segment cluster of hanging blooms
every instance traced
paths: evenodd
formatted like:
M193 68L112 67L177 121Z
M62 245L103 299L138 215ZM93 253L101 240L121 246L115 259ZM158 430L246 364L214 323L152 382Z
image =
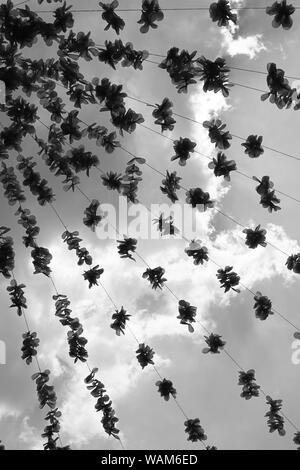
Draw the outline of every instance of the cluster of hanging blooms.
M300 450L300 432L299 432L295 433L295 435L293 441L296 446L298 446L297 450Z
M39 345L40 340L37 337L37 333L28 331L28 332L24 333L23 336L23 345L21 349L22 353L22 359L26 361L26 364L31 364L34 357L37 356L37 348Z
M140 157L136 157L127 162L125 173L123 178L122 187L122 195L126 197L128 201L134 204L138 203L137 193L139 184L142 180L142 172L138 164L142 165L146 163L145 159Z
M169 401L170 397L176 398L177 392L173 385L172 381L168 380L164 378L165 379L156 382L156 386L158 387L158 392L160 393L161 397L163 397L165 401Z
M252 229L244 229L243 231L246 235L246 239L245 243L250 249L254 249L258 247L259 245L263 247L267 247L266 236L267 231L264 228L263 230L259 224L254 230Z
M17 157L18 162L17 169L22 173L24 178L23 183L24 187L28 186L33 195L37 196L37 199L40 205L43 206L47 203L52 203L55 199L54 195L46 180L43 177L42 179L40 173L33 171L37 164L33 161L33 157L26 158L20 155Z
M240 277L233 271L233 267L228 266L223 269L219 269L217 272L217 277L220 283L220 287L225 289L225 294L231 290L235 291L236 293L240 293L240 290L235 287L239 286L240 281Z
M300 253L292 255L288 258L288 259L286 263L288 270L292 271L296 274L300 274Z
M136 356L138 361L142 368L143 369L150 364L154 366L154 363L153 358L155 354L153 350L149 346L142 343L143 344L139 344L139 347L136 352Z
M105 32L106 31L110 28L114 29L117 34L119 35L121 30L123 30L125 26L125 22L124 21L115 11L116 7L117 9L120 3L116 0L114 0L110 3L99 2L100 7L102 7L103 11L102 16L103 20L107 22L107 24L105 28Z
M293 20L291 17L295 11L295 7L291 4L287 4L287 0L275 1L272 5L266 8L266 13L271 16L274 16L272 23L273 28L279 28L281 25L283 29L288 30L293 26Z
M82 362L86 362L88 357L88 353L85 347L87 343L87 339L82 336L83 332L83 328L78 318L72 318L71 315L72 311L70 308L70 302L66 295L58 294L53 296L53 300L55 301L55 314L59 319L60 323L64 326L68 327L71 331L68 331L67 338L69 346L69 356L74 359L75 364L78 360Z
M93 368L89 375L85 379L84 381L92 397L96 398L97 400L95 407L96 411L102 413L102 417L101 422L104 430L108 435L113 437L118 440L120 439L118 435L120 430L116 428L116 425L119 420L115 415L115 411L112 406L112 402L106 391L105 386L102 382L95 378L96 373L98 372L98 368Z
M261 96L261 100L264 101L269 99L270 102L275 104L279 109L290 108L296 100L296 104L294 108L296 111L298 108L298 99L297 92L296 88L291 87L287 78L285 78L285 73L283 69L278 69L275 63L269 63L267 66L267 84L270 92L265 93Z
M242 386L242 392L240 396L244 399L249 400L254 397L258 397L259 396L259 392L260 386L256 384L255 373L256 372L252 369L246 372L244 371L239 372L239 380L238 385Z
M269 176L264 176L261 180L254 176L252 179L260 184L256 188L256 192L261 196L260 204L270 212L270 213L279 211L281 209L279 205L280 201L277 197L274 189L274 183L271 181Z
M47 384L50 378L50 372L47 368L47 370L38 372L32 375L32 380L35 381L36 385L38 399L40 404L40 408L44 408L47 405L50 409L54 409L57 401L57 397L53 386Z
M153 269L149 268L144 272L142 277L146 279L150 282L152 289L156 290L157 288L162 289L162 288L167 280L164 276L165 275L165 271L162 267L158 267Z
M165 218L163 214L160 214L159 218L153 219L153 223L157 225L157 229L160 233L161 236L172 236L178 233L179 232L177 228L174 224L174 221L172 216L166 217Z
M84 279L88 281L89 283L89 288L91 288L96 285L99 286L98 281L103 273L104 271L104 269L103 268L99 268L99 265L97 265L89 270L85 271L83 275Z
M185 424L185 431L188 435L188 436L187 440L192 442L203 441L207 440L207 436L205 434L204 430L200 424L200 420L198 418L194 419L190 419L186 421L185 420L184 426Z
M49 411L44 419L47 423L42 434L42 438L47 439L47 441L43 444L44 450L71 450L69 446L64 446L62 447L58 445L60 428L60 424L59 419L62 415L58 408Z
M179 310L179 314L177 318L179 319L181 324L189 326L188 327L189 333L193 333L194 331L192 324L196 321L197 307L190 305L190 303L184 300L180 300L178 310Z
M255 305L254 303L255 316L262 321L263 321L267 320L269 316L275 314L272 310L272 301L266 296L264 296L259 292L258 291L254 297Z
M122 334L120 333L125 334L125 330L127 321L129 321L131 315L127 314L126 310L122 306L120 310L116 310L116 311L112 316L113 323L109 326L114 330L115 330L117 336L119 336Z
M6 235L10 230L9 228L2 226L0 228L0 273L7 279L11 278L11 272L13 271L15 264L15 253L13 248L14 244L12 237Z
M92 200L92 201L88 207L86 208L84 212L85 216L83 220L83 223L94 232L99 223L101 222L103 218L103 214L97 214L100 203L98 200Z
M150 28L155 29L159 28L156 22L164 20L164 15L162 10L161 10L159 5L158 0L143 0L142 5L142 12L140 20L139 19L138 24L141 24L140 31L142 33L147 33Z
M202 246L202 242L199 240L192 240L189 245L185 250L185 254L186 252L187 256L193 258L195 266L196 265L202 265L209 260L208 253L208 249L204 246Z
M202 56L196 60L198 67L197 73L198 72L200 81L203 81L203 88L204 92L213 91L217 94L220 90L225 98L229 96L229 88L233 86L229 81L229 77L230 69L226 65L226 61L222 58L217 58L214 62Z
M245 149L245 154L246 154L251 158L257 158L264 154L264 149L262 145L263 137L261 136L253 135L249 135L246 141L245 142L241 144Z
M214 171L214 175L217 177L221 177L223 176L226 181L230 181L230 173L237 170L237 166L235 161L233 160L228 160L225 154L221 152L218 152L217 156L213 158L212 162L209 163L208 167Z
M105 46L100 48L98 55L99 61L107 64L111 66L115 71L116 65L120 62L123 67L128 67L132 66L136 70L143 70L143 63L149 56L149 52L145 50L139 51L134 49L132 43L130 42L123 44L122 40L118 39L113 42L105 40Z
M172 156L171 161L179 160L179 165L181 166L185 166L187 161L191 156L190 154L193 153L195 148L197 144L193 142L188 138L184 138L180 137L180 139L175 141L174 144L174 148L175 154L176 155Z
M24 288L27 287L23 284L17 284L16 280L14 279L10 281L10 286L7 287L12 304L11 303L10 308L16 308L18 316L22 316L23 312L23 309L27 309L27 300L26 300Z
M155 119L155 124L161 126L161 132L163 132L167 130L172 131L173 131L176 123L176 121L173 117L173 109L172 111L173 104L168 98L164 98L161 104L157 104L155 105L155 109L153 110L152 115Z
M212 143L215 144L215 147L221 150L227 150L231 145L230 140L232 140L232 136L229 132L225 130L226 126L220 119L212 119L209 121L204 121L203 126L204 128L208 129L209 137Z
M217 22L218 26L220 27L224 26L228 26L230 21L235 24L237 24L237 16L236 14L232 12L232 9L229 1L227 0L218 0L218 2L215 2L211 4L209 10L210 16L213 22Z
M207 347L206 347L201 351L205 354L211 353L212 354L220 354L220 351L224 349L226 342L222 340L222 336L215 334L211 333L210 336L204 336Z
M204 192L201 188L193 188L186 192L186 202L192 206L192 208L195 208L202 209L201 205L202 207L203 205L203 209L204 213L208 208L213 208L214 206L214 201L210 199L210 196L208 192Z
M88 251L85 247L81 247L80 244L82 240L79 236L79 231L69 232L67 229L64 233L63 231L62 237L63 241L68 245L68 249L70 250L74 250L76 253L77 258L78 256L78 265L80 266L84 264L88 265L88 266L92 265L93 262L92 257Z
M270 407L269 411L265 415L268 419L267 423L269 428L270 433L277 431L280 436L285 436L286 432L284 428L284 422L285 422L284 418L280 413L282 406L282 400L274 400L269 396L266 397L266 402L269 407Z
M181 187L180 185L181 177L177 176L176 172L169 173L167 170L165 179L162 181L162 185L160 188L163 194L167 195L167 197L172 201L170 202L174 203L179 200L178 199L177 192Z
M137 239L135 239L124 236L124 240L119 240L117 241L118 245L118 252L121 258L131 259L131 260L135 261L134 257L133 256L135 253L137 246Z

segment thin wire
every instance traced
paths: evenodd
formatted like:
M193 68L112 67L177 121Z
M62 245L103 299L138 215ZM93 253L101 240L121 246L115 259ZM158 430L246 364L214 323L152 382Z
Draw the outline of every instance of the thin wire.
M242 68L233 66L232 65L228 65L230 69L247 72L252 73L254 73L264 75L268 75L268 72L255 70L251 69ZM285 75L286 78L294 80L300 80L300 77L291 76L287 75ZM150 54L148 55L152 55L154 54Z
M186 8L161 8L162 11L176 11L174 12L181 11L209 11L209 7L190 7ZM106 10L101 9L75 9L71 12L74 13L79 13L98 12L102 12ZM248 10L263 10L265 11L267 7L236 7L233 9L239 11ZM118 8L113 11L120 12L141 12L141 9L129 9L131 8L123 9ZM37 13L52 13L56 10L36 10ZM297 10L300 9L300 7L293 7Z

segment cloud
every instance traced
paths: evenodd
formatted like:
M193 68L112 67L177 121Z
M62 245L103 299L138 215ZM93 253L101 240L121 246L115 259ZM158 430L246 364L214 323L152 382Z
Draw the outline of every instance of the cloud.
M267 50L267 49L263 42L263 36L259 34L244 36L239 33L241 26L240 24L235 25L231 22L228 28L223 27L219 29L222 37L222 50L229 54L232 57L239 55L246 55L253 59L261 52ZM245 5L245 0L232 0L231 3L233 8L241 7Z

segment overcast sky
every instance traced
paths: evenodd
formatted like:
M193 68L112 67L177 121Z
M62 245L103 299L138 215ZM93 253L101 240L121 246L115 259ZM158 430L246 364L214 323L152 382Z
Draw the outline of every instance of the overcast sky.
M166 289L161 292L153 291L142 275L146 267L138 260L136 264L119 258L115 241L102 241L82 224L83 214L88 202L78 193L64 192L61 184L40 160L38 168L56 192L56 206L68 227L79 232L95 261L104 268L103 284L119 307L123 306L132 315L130 325L140 341L150 345L156 352L156 363L162 376L173 381L180 403L190 418L199 418L208 436L208 443L223 449L293 449L293 429L286 423L287 437L269 434L265 414L268 410L262 397L246 401L240 398L237 367L223 354L216 356L202 355L203 332L198 324L194 335L178 322L178 304ZM41 208L34 197L26 190L27 206L36 216L41 229L39 244L49 248L53 256L52 271L59 292L69 295L74 313L82 321L88 341L89 364L100 369L100 378L106 385L117 413L123 443L127 449L197 449L198 445L188 443L184 431L184 419L172 400L167 403L160 397L155 386L157 378L151 366L142 371L135 357L136 343L127 331L124 337L117 337L109 326L113 308L101 287L89 291L73 253L68 252L61 239L63 229L50 207ZM283 398L285 414L300 426L300 412L298 403L300 367L292 364L293 329L277 315L262 323L254 317L253 298L247 291L225 296L216 279L216 267L213 263L197 268L184 253L186 243L182 240L139 241L138 250L152 267L163 265L171 289L180 297L198 307L198 318L210 329L222 335L227 343L227 349L245 369L255 368L258 383L274 399ZM127 23L120 39L133 42L135 48L163 54L172 46L194 50L212 60L221 55L233 66L265 71L267 63L273 61L290 75L299 76L299 51L300 14L296 11L292 31L274 30L271 25L272 18L261 11L240 12L239 29L233 32L218 28L209 18L208 12L167 12L158 29L142 35L137 24L139 13L121 13ZM1 224L12 228L16 249L16 279L27 285L28 316L31 327L40 337L39 356L42 368L51 370L60 408L63 413L61 435L63 443L75 449L120 449L119 444L104 434L94 403L82 382L88 371L85 365L73 364L69 357L65 330L54 315L52 285L45 276L33 275L30 253L21 243L22 232L1 189ZM119 67L116 72L94 59L93 63L79 62L87 79L108 77L115 83L122 83L127 94L152 103L160 103L165 96L173 101L175 111L201 122L218 115L233 134L246 137L250 134L263 134L265 144L291 154L298 155L299 114L291 110L279 110L268 102L262 103L258 92L234 86L227 101L220 95L204 94L199 85L190 87L188 95L178 95L165 70L146 62L142 72ZM268 229L268 240L288 253L298 253L299 214L297 203L282 197L282 211L271 215L260 206L254 183L235 173L230 184L217 179L207 167L207 160L199 155L192 158L184 169L170 159L173 154L172 142L139 127L134 134L125 136L122 145L161 171L177 171L185 187L200 187L209 191L221 210L250 228L259 224ZM299 324L299 279L285 268L286 257L271 247L249 250L240 239L242 229L212 211L207 215L199 215L202 222L201 237L210 249L211 257L222 266L233 265L245 285L270 297L275 308L293 322ZM7 282L1 279L0 339L7 345L7 365L0 365L0 438L9 449L41 449L44 411L38 408L35 386L30 377L36 370L22 362L20 352L24 323L9 306ZM237 162L238 169L251 176L270 175L277 188L299 198L298 161L267 151L260 159L252 160L245 155L239 141L234 139L227 155ZM105 32L100 13L75 14L74 31L89 31L97 44L116 37L112 31ZM178 118L172 138L189 137L197 142L199 152L211 154L213 149L202 126ZM140 185L139 198L145 204L168 202L159 189L162 177L143 166L144 180ZM93 171L89 179L82 174L82 189L92 198L118 205L117 194L108 191L102 186L98 172ZM121 150L109 155L86 140L85 146L98 155L102 170L116 169L123 172L129 157ZM232 70L231 81L266 90L265 76ZM84 121L110 126L107 115L99 114L99 106L83 107L80 115ZM23 49L26 57L52 57L55 48L46 48L40 41L31 50ZM143 114L149 127L155 128L150 109L141 104L127 100L128 106ZM24 146L24 155L38 158L37 149L29 139ZM182 6L181 0L160 0L161 7ZM139 7L141 2L136 0L120 0L121 7ZM208 5L210 0L189 0L185 6ZM99 2L91 0L84 2L85 8L97 8ZM49 125L49 116L41 109L40 118ZM239 4L261 6L261 2L250 0ZM37 134L46 137L44 127L38 123ZM75 9L83 4L78 0L71 2ZM186 192L180 191L180 199L184 203Z

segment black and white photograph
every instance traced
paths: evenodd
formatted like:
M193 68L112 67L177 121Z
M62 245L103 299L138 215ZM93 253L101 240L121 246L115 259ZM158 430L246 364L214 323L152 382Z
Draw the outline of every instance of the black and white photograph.
M183 465L196 466L208 462L210 451L289 451L300 450L300 323L299 302L300 280L300 156L299 149L300 115L300 0L136 0L6 0L0 2L0 451L0 462L12 463L12 455L30 456L29 450L41 459L52 463L52 450L69 451L55 455L55 461L91 463L98 466Z

